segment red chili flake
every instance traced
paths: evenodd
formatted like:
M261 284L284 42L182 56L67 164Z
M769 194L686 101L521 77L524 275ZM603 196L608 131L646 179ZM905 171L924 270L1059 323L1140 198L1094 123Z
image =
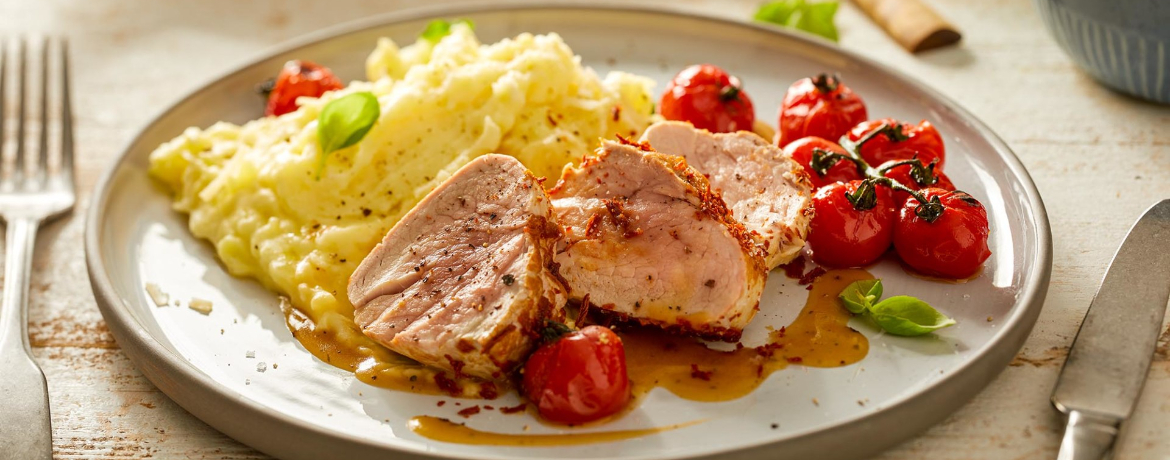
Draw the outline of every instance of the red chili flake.
M469 418L470 416L478 414L480 412L480 408L477 404L477 406L472 406L464 409L458 412L458 416L459 415L465 418Z
M776 350L783 348L783 344L769 343L762 346L754 348L758 355L762 357L769 358L773 356Z
M446 403L446 401L441 400L436 403L437 407L441 407L445 405Z
M588 318L589 309L591 304L589 300L591 296L587 293L581 298L579 310L576 320L577 327L584 327Z
M480 387L479 395L482 399L486 399L491 400L496 399L499 395L498 390L494 383L490 382L483 382Z
M788 263L781 265L786 276L791 279L802 279L806 262L804 256L800 255Z
M501 413L507 414L511 414L521 412L525 410L527 406L525 402L518 405L510 407L502 407L499 409Z
M632 227L632 222L630 216L626 211L622 202L618 200L604 200L604 204L612 219L615 225L619 227L623 232L623 237L627 238L632 238L641 235L643 232L641 228Z
M602 217L601 214L595 213L590 217L585 226L585 234L587 239L594 239L600 237L600 226ZM601 182L600 177L597 182Z
M800 357L788 357L787 360L790 363L800 363L804 360Z
M706 381L709 381L714 371L704 371L700 370L697 364L691 364L691 377L694 378Z
M495 410L495 408L493 406L489 405L485 405L482 407L486 410Z
M461 372L465 364L461 361L456 359L449 355L443 355L448 361L451 365L454 372L455 379L466 377L466 375Z
M449 394L456 397L461 396L462 392L460 387L456 381L446 376L446 373L439 373L434 376L434 380L436 384L440 389Z
M809 289L811 290L811 284L818 278L826 273L824 269L820 267L816 267L811 270L800 278L799 285L809 285Z

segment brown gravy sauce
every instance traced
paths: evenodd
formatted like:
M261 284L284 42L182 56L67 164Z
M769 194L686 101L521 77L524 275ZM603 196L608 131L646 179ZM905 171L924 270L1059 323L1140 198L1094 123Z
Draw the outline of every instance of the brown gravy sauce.
M851 282L874 278L867 270L830 270L812 282L806 303L796 318L787 326L770 332L767 344L755 348L741 347L728 351L711 349L697 339L671 335L656 330L640 328L619 331L626 353L628 371L636 401L655 387L662 387L684 399L709 402L733 400L747 395L765 381L770 374L793 364L815 367L837 367L856 363L867 355L869 347L867 337L846 325L852 315L840 305L837 296ZM466 377L454 379L447 373L427 367L388 350L365 338L353 327L359 339L338 340L335 333L316 327L310 318L295 308L285 307L286 322L296 339L318 358L332 365L355 373L359 380L380 387L426 394L443 394L462 397L493 397L497 388L491 386L492 394L486 396L483 389L493 383ZM523 446L571 445L614 441L639 437L692 425L701 421L648 429L547 435L494 433L477 430L443 418L420 416L410 419L409 426L416 434L435 440L454 443Z
M488 382L473 377L459 376L423 365L402 355L393 352L365 337L351 321L346 326L352 329L339 331L320 328L305 313L282 301L282 310L285 314L286 324L293 335L309 352L319 359L338 368L352 372L362 382L382 388L426 394L491 399L506 389L502 383Z
M568 433L560 434L511 434L482 431L442 418L427 416L416 416L408 421L408 426L414 433L433 440L451 443L481 445L497 445L527 447L540 447L576 445L625 440L673 430L701 423L702 420L654 428L616 431Z
M869 345L865 336L847 326L852 315L839 304L837 295L852 282L874 277L864 270L832 270L821 276L813 284L805 305L795 320L786 327L771 331L767 344L759 347L722 351L711 349L696 339L646 330L620 332L626 352L627 367L635 396L641 395L656 387L662 387L684 399L709 402L733 400L749 394L773 372L794 364L816 367L837 367L855 363L867 356Z

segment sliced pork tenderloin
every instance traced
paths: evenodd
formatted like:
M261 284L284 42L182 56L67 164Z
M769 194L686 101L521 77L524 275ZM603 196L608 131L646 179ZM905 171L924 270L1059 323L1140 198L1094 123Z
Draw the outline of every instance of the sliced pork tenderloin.
M641 140L660 152L684 157L690 165L705 175L713 188L718 190L736 218L749 230L753 232L753 237L765 252L765 264L770 269L790 261L800 253L805 243L811 216L811 198L812 186L801 165L782 153L781 149L753 133L744 131L714 134L683 122L668 121L655 123L645 131Z
M565 228L565 237L555 259L574 299L587 295L591 305L651 325L706 338L736 341L756 312L766 276L762 255L744 227L734 219L721 198L712 192L705 178L689 166L683 158L654 152L641 145L606 141L593 157L586 158L579 167L567 167L557 185L549 192L556 218Z
M546 319L563 320L567 291L555 272L554 247L562 232L551 219L550 202L540 183L513 157L492 154L475 159L437 187L391 229L380 244L363 260L349 280L348 296L355 309L355 319L363 333L392 350L430 366L488 379L504 378L521 364L534 347L537 331Z

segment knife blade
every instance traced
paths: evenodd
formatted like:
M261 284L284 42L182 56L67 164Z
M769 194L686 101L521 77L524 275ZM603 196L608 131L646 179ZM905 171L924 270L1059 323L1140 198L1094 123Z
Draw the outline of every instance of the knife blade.
M1069 417L1058 458L1062 460L1102 458L1110 449L1122 422L1130 416L1146 379L1170 295L1170 200L1164 200L1148 209L1130 230L1114 257L1081 325L1054 389L1051 399L1055 407Z

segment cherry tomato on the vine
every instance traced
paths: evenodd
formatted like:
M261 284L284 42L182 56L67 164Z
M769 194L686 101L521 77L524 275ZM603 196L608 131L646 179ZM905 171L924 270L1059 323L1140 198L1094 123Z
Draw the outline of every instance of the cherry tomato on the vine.
M618 412L624 408L630 397L624 350L621 339L610 329L594 325L568 333L541 347L529 357L524 369L522 385L525 396L536 405L542 417L550 421L566 424L579 424L599 419Z
M879 169L885 169L884 176L894 180L914 190L919 190L930 187L953 191L956 187L946 174L931 165L911 164L904 164L888 167L898 162L888 162ZM911 196L907 192L896 190L893 193L895 203L903 203Z
M784 154L803 166L809 176L814 187L819 188L835 182L846 182L862 179L862 175L858 171L856 164L847 159L841 158L834 161L825 171L824 175L819 174L812 165L813 159L817 154L834 153L842 155L847 155L846 151L836 143L817 137L810 136L791 142L783 148Z
M851 129L848 134L849 140L862 143L859 149L860 156L871 165L878 165L893 160L905 160L917 157L925 164L938 160L937 169L942 170L945 160L945 150L941 136L935 127L928 121L923 120L917 125L906 124L890 118L873 120L862 122Z
M989 225L985 208L974 198L965 192L944 190L937 188L927 188L919 191L927 202L925 206L916 198L908 199L901 208L894 234L894 246L901 259L913 269L928 275L957 279L968 278L976 274L991 252L988 247Z
M660 102L659 109L663 117L669 120L688 121L697 128L704 129L713 132L734 132L738 130L752 131L755 116L752 101L744 90L740 81L717 66L707 64L690 66L678 73L668 84Z
M871 264L884 254L893 241L895 220L897 211L889 188L875 183L871 180L857 180L846 183L834 183L819 189L813 197L814 214L810 223L809 235L807 240L813 261L820 265L832 268L859 267Z
M810 136L821 137L835 142L853 127L867 118L867 112L864 102L835 76L821 74L814 77L801 79L791 85L786 94L780 110L779 121L779 146L784 146L799 139Z
M269 116L277 116L297 110L296 100L300 97L319 97L329 91L340 89L345 87L329 68L307 61L292 60L286 63L277 77L269 94L265 114Z

